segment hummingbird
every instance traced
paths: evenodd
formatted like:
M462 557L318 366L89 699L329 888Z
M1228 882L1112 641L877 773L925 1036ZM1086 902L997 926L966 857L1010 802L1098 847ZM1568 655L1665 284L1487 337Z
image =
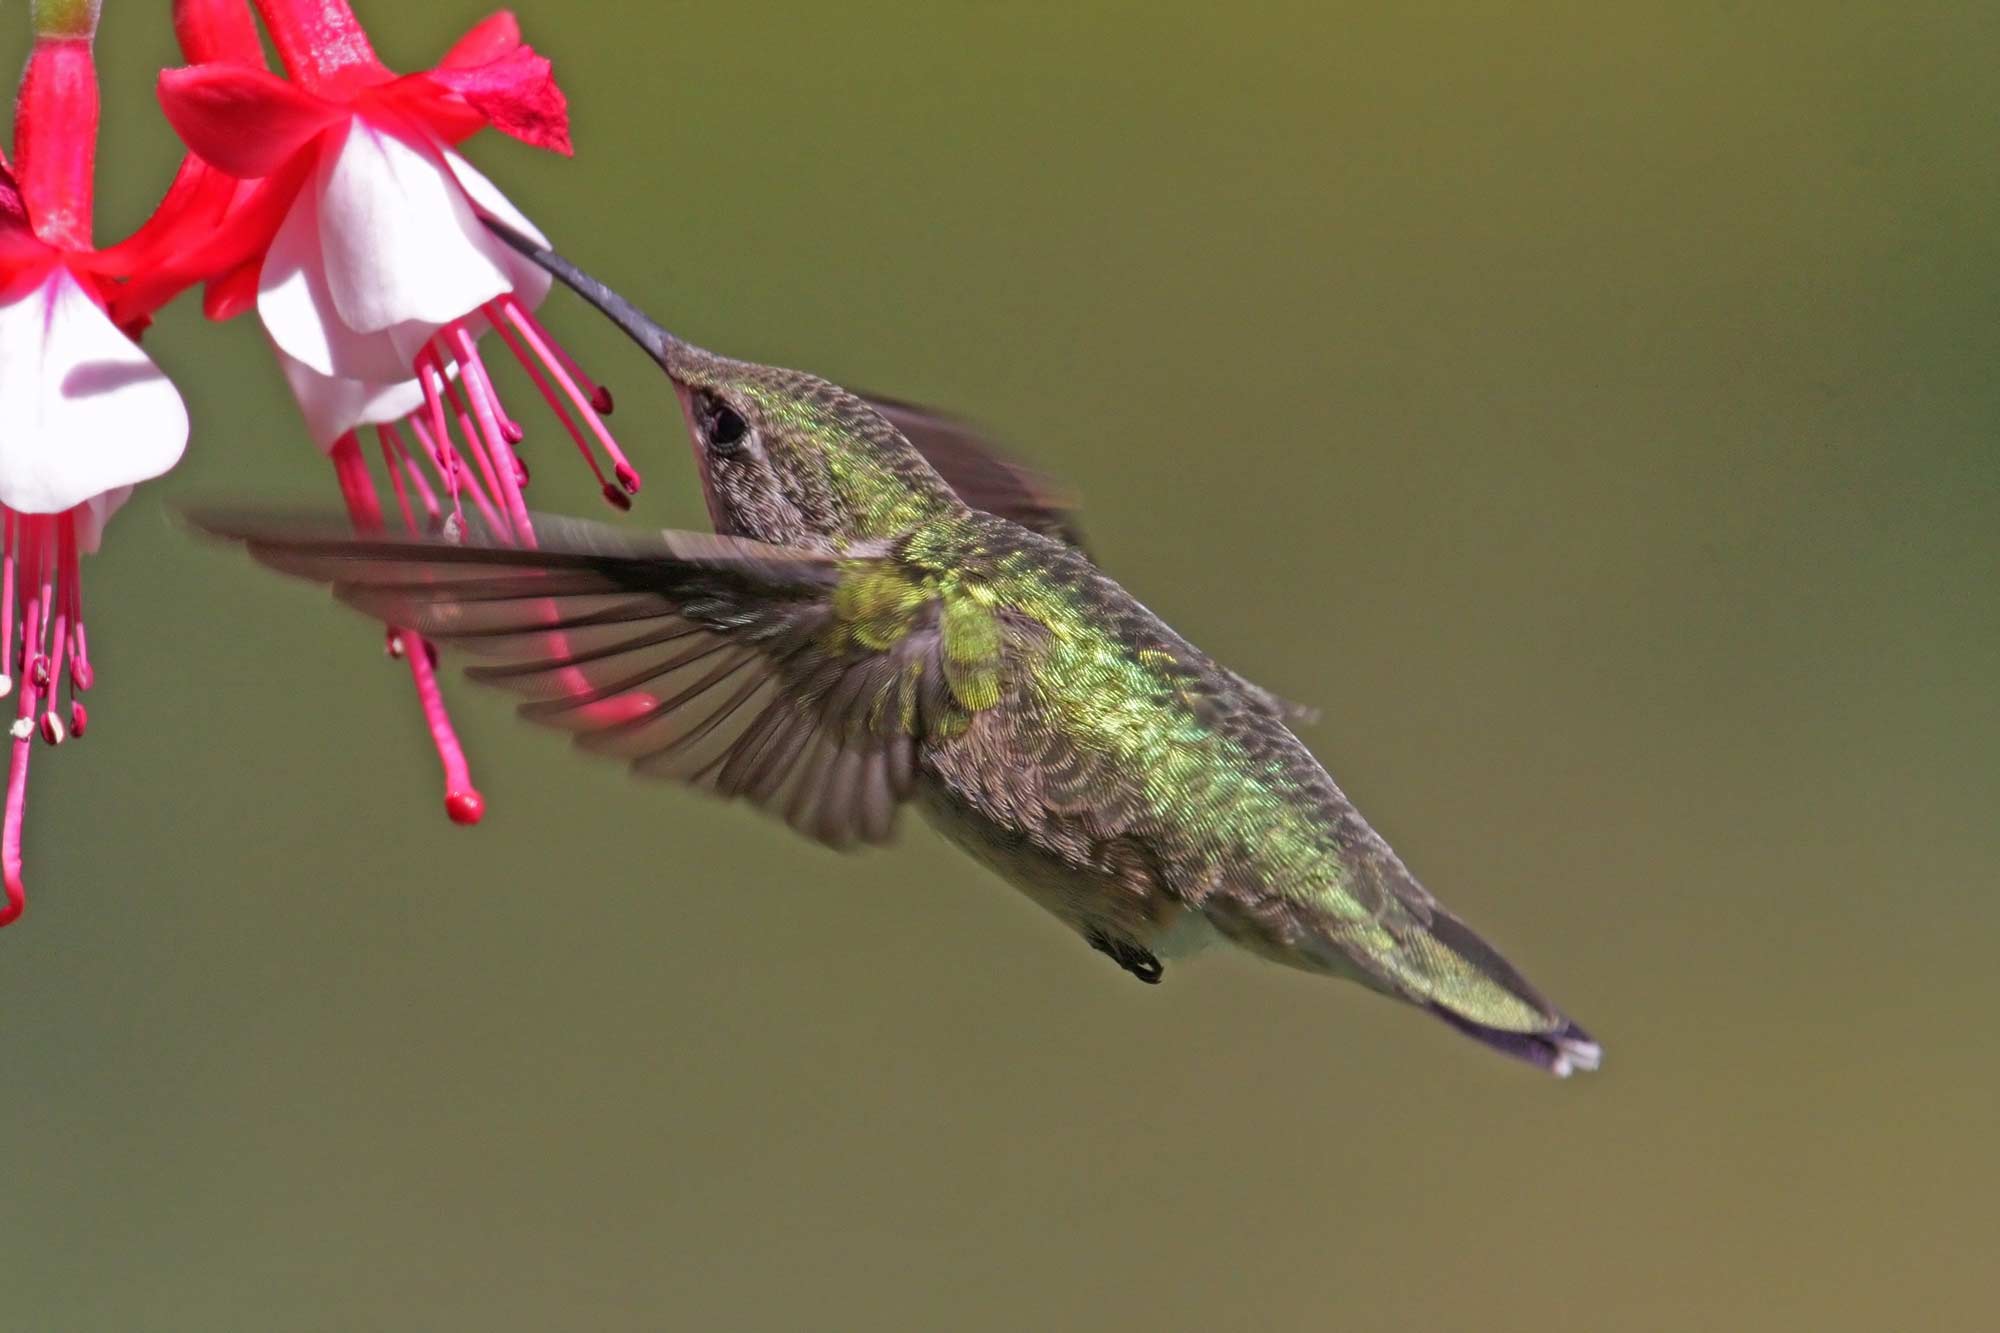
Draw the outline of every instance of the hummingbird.
M830 847L888 842L907 804L1139 981L1159 983L1166 963L1220 940L1296 969L1348 979L1428 1012L1481 1043L1561 1077L1598 1066L1601 1048L1472 929L1428 893L1292 731L1304 712L1209 657L1114 581L1086 551L1073 510L1055 486L952 418L904 403L869 399L810 374L717 355L680 339L550 249L494 228L621 327L663 370L680 402L713 532L632 532L572 519L536 517L539 548L516 548L465 530L411 538L356 533L343 522L232 511L194 512L193 522L282 572L323 583L360 611L485 659L466 670L472 679L523 695L522 717L570 732L584 750L625 759L633 771L750 803Z

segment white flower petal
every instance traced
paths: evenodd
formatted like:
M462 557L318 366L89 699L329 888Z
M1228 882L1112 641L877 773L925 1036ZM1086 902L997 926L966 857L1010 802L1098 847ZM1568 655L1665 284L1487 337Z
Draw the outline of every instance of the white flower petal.
M124 506L133 493L134 487L123 486L90 498L85 504L77 519L77 539L80 552L93 555L99 548L104 529L113 515Z
M372 334L412 320L441 325L465 316L509 288L509 276L486 247L493 242L475 215L464 192L437 157L429 155L364 117L356 116L338 150L322 156L315 185L319 192L321 241L328 284L340 321L355 331Z
M36 283L18 286L0 298L0 502L22 513L60 513L113 490L164 474L180 459L188 436L188 414L175 388L136 345L124 336L65 268L57 267Z
M345 326L336 312L320 241L320 210L315 189L303 188L277 231L260 272L258 311L269 337L281 351L318 375L378 382L390 382L409 375L411 364L392 340L380 334L361 334Z
M322 375L278 348L274 351L316 446L329 451L342 435L360 426L396 422L416 410L425 401L421 386L414 378L385 383Z
M545 247L549 246L548 238L487 178L451 148L440 146L446 162L480 215L489 216ZM481 240L490 255L507 273L516 298L530 309L538 308L550 289L552 278L548 272L482 228Z

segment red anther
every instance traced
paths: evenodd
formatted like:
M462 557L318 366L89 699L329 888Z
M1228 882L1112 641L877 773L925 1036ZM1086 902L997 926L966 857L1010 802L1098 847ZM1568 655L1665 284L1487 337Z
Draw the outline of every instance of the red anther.
M83 703L79 701L71 700L71 732L74 737L80 739L85 735L88 723L88 713Z
M641 479L639 473L628 464L620 461L615 467L614 473L619 484L628 495L636 495L641 490Z
M29 675L34 686L37 690L46 689L50 682L50 666L49 659L43 655L37 655L34 659L29 670Z
M613 413L614 407L614 398L608 387L599 384L590 398L592 407L601 415L609 415Z
M628 495L610 483L606 483L602 493L607 501L622 512L629 512L632 507L632 501Z
M517 456L513 459L517 487L526 488L532 479L526 462Z
M391 627L386 630L385 637L385 653L389 658L399 660L403 657L405 649L401 633L398 629Z
M61 744L66 738L66 730L60 718L53 712L43 713L40 723L41 735L46 744L53 746Z
M94 686L94 670L87 660L79 656L73 657L70 669L70 676L73 687L80 691L87 691ZM77 728L80 734L81 728Z
M499 423L502 436L510 445L519 445L525 438L526 431L518 422L508 419Z
M475 790L464 790L448 793L445 803L448 816L455 823L468 826L479 823L484 813L483 797Z

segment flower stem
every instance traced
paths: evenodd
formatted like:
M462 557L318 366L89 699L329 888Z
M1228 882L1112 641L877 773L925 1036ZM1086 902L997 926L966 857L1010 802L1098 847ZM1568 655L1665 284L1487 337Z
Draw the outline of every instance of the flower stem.
M18 179L36 233L46 244L69 249L89 249L95 150L99 117L98 85L91 52L98 14L97 0L37 0L33 13L37 37L17 96L15 128Z

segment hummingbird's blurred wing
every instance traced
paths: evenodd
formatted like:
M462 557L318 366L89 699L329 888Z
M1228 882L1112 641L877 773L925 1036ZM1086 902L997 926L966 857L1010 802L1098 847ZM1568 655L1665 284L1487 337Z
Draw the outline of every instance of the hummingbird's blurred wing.
M870 406L893 424L969 507L1002 517L1088 553L1079 518L1077 496L1051 477L1027 465L987 437L978 427L948 414L918 404L886 397L866 396Z
M969 507L996 515L1071 546L1095 561L1084 539L1077 494L1055 479L1018 460L976 426L947 413L907 401L870 395L867 402L896 427ZM1291 701L1227 668L1221 668L1241 689L1242 701L1294 726L1318 721L1318 709Z
M355 533L343 520L258 512L203 511L190 518L213 535L241 542L255 559L284 573L330 585L336 597L387 623L491 659L468 670L469 677L528 696L518 711L532 721L571 731L582 748L625 758L637 774L674 779L754 803L831 846L888 839L898 806L914 791L916 742L925 735L951 733L998 700L1001 639L981 608L958 606L891 554L832 557L730 537L670 531L639 535L575 520L535 516L539 548Z

